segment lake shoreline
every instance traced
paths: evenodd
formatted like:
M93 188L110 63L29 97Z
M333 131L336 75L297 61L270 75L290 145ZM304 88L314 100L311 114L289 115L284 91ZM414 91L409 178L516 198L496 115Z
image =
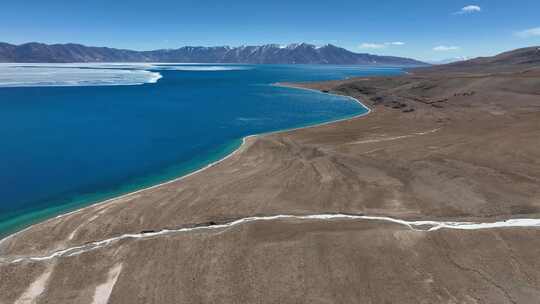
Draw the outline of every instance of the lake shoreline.
M41 220L39 219L23 229L17 230L13 232L9 232L0 239L0 246L5 242L19 234L24 232L32 228L36 225L46 223L52 220L59 219L84 211L86 209L91 208L121 200L126 198L149 190L156 189L169 184L180 181L217 165L238 153L245 148L249 141L258 137L281 133L294 131L326 125L354 119L370 114L373 110L358 99L354 97L326 92L301 86L297 84L288 82L277 82L269 85L272 86L294 89L311 91L320 94L332 95L351 100L359 104L365 111L350 117L341 118L324 122L311 124L306 126L297 127L249 135L243 137L240 144L234 149L223 157L200 168L194 171L160 183L106 199L101 201L85 204L83 202L81 207L76 207L72 210L67 207L68 212L64 213L60 211L60 213ZM45 212L47 209L36 211L36 213Z
M375 114L323 125L250 137L237 153L210 168L176 183L172 183L35 226L1 244L0 282L5 293L2 300L11 303L49 272L53 277L39 299L54 301L66 299L87 302L89 290L104 283L104 273L123 270L112 293L113 301L136 302L143 296L151 302L161 302L165 299L192 299L205 296L209 303L229 298L231 302L247 302L265 299L269 302L283 302L283 294L294 295L293 301L306 298L304 291L335 301L335 294L357 299L359 294L385 296L376 300L403 301L405 295L408 303L447 301L470 302L469 295L497 302L506 294L510 302L537 303L540 264L538 260L540 211L538 203L540 168L529 160L540 158L538 92L540 76L518 73L453 75L448 73L416 74L397 77L375 77L293 85L352 97L376 109ZM142 280L128 280L136 275ZM175 279L164 283L163 277Z

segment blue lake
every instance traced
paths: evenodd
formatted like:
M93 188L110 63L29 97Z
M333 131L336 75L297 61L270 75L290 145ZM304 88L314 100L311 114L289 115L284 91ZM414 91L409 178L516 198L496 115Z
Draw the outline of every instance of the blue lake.
M52 86L0 87L0 208L0 236L15 231L35 222L85 205L149 186L183 175L221 158L236 149L244 136L314 124L349 117L363 113L367 110L348 98L310 91L272 86L274 82L328 80L356 76L379 75L393 75L401 73L400 68L385 68L295 65L249 65L235 66L229 65L193 66L155 65L146 69L162 76L157 82L138 85L118 85L98 86L85 84L81 86ZM79 69L74 67L58 65L58 68Z

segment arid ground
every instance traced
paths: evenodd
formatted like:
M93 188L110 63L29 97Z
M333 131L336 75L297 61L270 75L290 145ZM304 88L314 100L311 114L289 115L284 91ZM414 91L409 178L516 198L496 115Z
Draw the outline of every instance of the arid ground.
M181 180L86 208L81 211L38 224L0 243L0 303L386 303L540 303L540 227L473 229L469 230L413 226L381 219L339 218L265 218L277 214L295 215L346 214L387 217L410 221L495 222L513 218L540 219L540 69L529 65L525 68L499 69L479 65L472 69L444 68L417 70L401 77L380 77L294 85L358 98L373 110L369 115L321 126L248 138L239 151L219 164ZM254 216L261 219L220 226L236 220Z

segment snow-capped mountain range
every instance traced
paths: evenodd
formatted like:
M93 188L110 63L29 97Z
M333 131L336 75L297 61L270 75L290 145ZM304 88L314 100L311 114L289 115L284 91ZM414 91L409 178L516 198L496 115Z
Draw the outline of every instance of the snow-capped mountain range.
M199 47L187 46L176 49L163 49L148 51L138 51L100 47L90 47L78 44L46 44L33 42L19 45L0 43L0 62L150 62L216 63L282 64L339 64L362 65L385 65L408 66L427 65L424 63L413 59L393 56L382 56L363 53L355 53L343 48L329 44L322 46L317 46L305 43L299 43L286 45L270 44L255 46L247 46L231 47L227 46L207 47Z

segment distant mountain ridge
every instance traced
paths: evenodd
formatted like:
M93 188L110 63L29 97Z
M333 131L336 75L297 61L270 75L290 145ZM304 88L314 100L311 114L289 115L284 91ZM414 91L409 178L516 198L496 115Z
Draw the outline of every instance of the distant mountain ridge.
M453 63L457 62L464 61L471 59L473 57L459 56L461 57L444 58L446 59L438 60L427 60L426 62L433 65L439 65Z
M101 47L91 47L78 44L46 44L33 42L19 45L0 43L0 62L36 63L41 62L59 63L78 62L174 62L197 63L239 63L262 64L340 64L363 65L387 65L410 66L427 65L426 63L412 59L392 56L381 56L363 53L357 53L329 44L320 47L306 43L292 44L285 46L274 44L269 44L258 46L250 46L230 47L226 46L208 47L197 47L187 46L176 49L164 49L149 51L138 51Z

